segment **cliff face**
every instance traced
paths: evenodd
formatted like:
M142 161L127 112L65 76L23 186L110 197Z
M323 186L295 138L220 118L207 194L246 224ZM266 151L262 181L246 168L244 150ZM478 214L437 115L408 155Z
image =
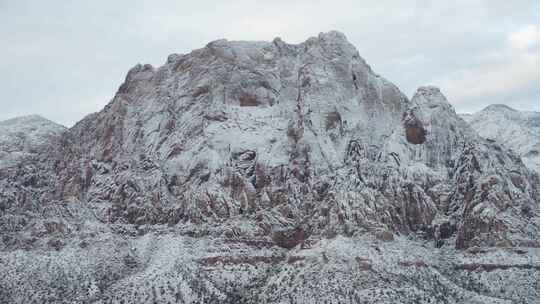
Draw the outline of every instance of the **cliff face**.
M535 263L518 266L519 254L526 254L535 262L538 243L540 188L539 176L526 168L519 157L500 144L480 137L456 112L437 87L420 87L410 101L396 86L374 73L342 33L329 31L295 46L276 39L271 42L239 42L219 40L185 55L171 55L163 66L138 65L131 69L112 101L100 112L89 115L69 130L57 129L40 145L36 171L13 172L13 163L0 168L2 187L0 198L10 197L2 213L2 225L11 227L4 235L5 262L13 260L24 247L24 258L39 256L36 266L22 266L23 272L11 276L11 282L25 280L52 255L67 257L60 269L73 272L74 263L86 250L93 255L81 269L92 269L92 274L79 273L73 284L55 280L53 285L34 287L36 291L55 289L48 301L57 297L124 301L231 302L310 302L326 297L357 303L361 298L370 303L394 301L440 300L440 292L451 294L449 304L468 296L487 303L535 296L530 291L517 294L494 290L504 285L482 284L493 268L514 275L524 289L532 284L527 274L539 275ZM506 246L504 258L471 257L457 250L468 249L488 255ZM17 292L30 288L23 284L12 293L0 294L0 299L17 299ZM11 138L0 154L14 159ZM472 268L485 270L472 279L462 276ZM45 185L25 184L26 177L49 181ZM115 269L117 276L99 270L97 264ZM80 294L81 280L90 284L86 296ZM59 252L42 254L31 251L51 247ZM69 286L73 292L61 295L56 286ZM33 205L23 214L18 207L22 204ZM329 277L319 278L313 268L318 268ZM411 292L400 290L400 283L415 289ZM27 192L23 197L15 193L19 188ZM14 226L10 224L15 216L20 221ZM156 280L151 289L145 282ZM5 271L15 271L6 263Z

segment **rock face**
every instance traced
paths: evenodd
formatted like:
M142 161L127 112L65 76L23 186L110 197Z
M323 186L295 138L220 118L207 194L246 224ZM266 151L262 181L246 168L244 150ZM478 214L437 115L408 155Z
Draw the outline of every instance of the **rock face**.
M483 110L474 114L463 116L466 121L470 123L471 127L479 133L483 137L489 140L494 140L510 148L521 157L526 166L540 173L540 113L536 112L519 111L511 108L505 105L492 105L487 107Z
M185 55L171 55L161 68L140 64L131 69L111 102L102 111L88 116L67 131L60 127L51 128L26 148L9 134L2 144L0 175L2 206L3 243L0 268L7 275L0 279L1 302L160 303L321 303L337 301L341 303L462 303L466 298L479 303L505 303L534 300L537 295L540 185L538 176L523 164L520 157L496 142L480 137L455 111L437 87L420 87L410 101L397 87L375 73L341 33L329 31L295 46L277 38L271 42L243 42L219 40ZM499 275L512 275L512 282L498 282ZM27 159L15 155L31 146Z
M30 222L40 217L39 213L50 203L54 202L52 190L57 181L54 175L55 157L57 147L61 141L66 128L38 116L27 116L0 122L0 230L3 234L4 244L17 244L19 238L12 238L10 232L15 232L30 226Z

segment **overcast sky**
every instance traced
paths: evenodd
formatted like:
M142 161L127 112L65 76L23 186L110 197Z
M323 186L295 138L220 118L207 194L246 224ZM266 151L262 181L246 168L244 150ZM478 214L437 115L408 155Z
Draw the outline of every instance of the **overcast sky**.
M257 1L113 1L109 0L77 1L46 1L0 0L0 120L27 114L38 114L69 127L87 114L100 110L113 96L129 68L138 63L149 63L155 66L162 65L170 53L186 53L219 38L234 40L271 40L278 36L288 43L298 43L323 31L338 30L344 33L375 71L393 82L410 97L418 86L429 84L439 86L459 112L473 112L493 103L504 103L519 109L540 111L540 0L440 1L364 1L360 0L302 1L289 0Z

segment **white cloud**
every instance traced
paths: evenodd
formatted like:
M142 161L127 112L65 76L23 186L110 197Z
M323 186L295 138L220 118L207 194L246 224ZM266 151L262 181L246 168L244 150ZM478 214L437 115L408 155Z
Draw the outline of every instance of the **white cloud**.
M540 28L535 25L529 25L524 27L517 31L510 34L509 39L510 44L513 48L520 49L527 49L532 47L539 43L540 43Z
M533 89L540 81L540 49L531 47L539 41L536 33L529 26L509 35L508 44L489 50L477 55L471 65L456 69L443 76L437 78L432 82L441 87L447 96L458 108L467 109L479 108L488 104L501 102L508 103L517 103L519 98L523 98L523 92L533 91L529 101L530 105L528 109L536 109L539 101L535 100L539 88Z
M446 95L457 105L466 103L476 99L492 97L496 95L517 90L521 88L526 87L535 82L540 84L540 56L537 54L514 54L509 56L506 61L498 63L485 64L471 68L459 70L435 81L445 92Z

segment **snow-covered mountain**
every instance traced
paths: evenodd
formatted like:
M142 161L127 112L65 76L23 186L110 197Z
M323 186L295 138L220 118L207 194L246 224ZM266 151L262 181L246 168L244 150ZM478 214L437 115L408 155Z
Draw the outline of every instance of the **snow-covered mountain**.
M11 156L23 149L12 134L1 144L3 159L10 159L0 169L0 227L3 232L0 255L0 301L54 303L497 303L531 302L538 298L540 206L540 178L523 164L520 157L497 142L480 136L456 112L437 87L421 87L410 100L391 83L375 73L340 32L328 32L293 46L277 38L271 42L215 41L186 55L171 54L163 66L138 65L131 69L111 102L102 111L89 115L69 130L32 123L45 132L35 133L39 148L26 160Z
M33 155L40 154L44 148L43 147L49 144L53 138L59 137L66 129L63 127L37 115L31 115L12 119L0 122L0 168L12 167L25 158Z
M495 140L508 147L520 155L524 163L532 169L540 173L540 112L520 111L511 108L505 105L491 105L480 111L471 115L463 116L481 136L490 140Z

